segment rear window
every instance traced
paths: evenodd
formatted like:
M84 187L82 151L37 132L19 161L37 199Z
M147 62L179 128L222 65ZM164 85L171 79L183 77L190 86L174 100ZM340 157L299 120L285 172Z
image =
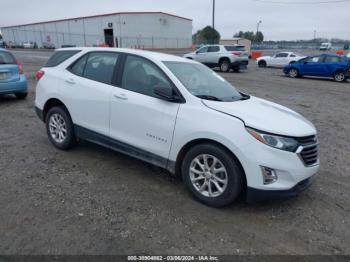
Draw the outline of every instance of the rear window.
M225 49L228 51L246 51L244 46L225 46Z
M12 54L8 52L0 51L0 64L16 64L16 60Z
M50 58L46 64L45 67L53 67L57 66L63 62L70 58L81 51L82 50L71 50L69 51L56 51Z

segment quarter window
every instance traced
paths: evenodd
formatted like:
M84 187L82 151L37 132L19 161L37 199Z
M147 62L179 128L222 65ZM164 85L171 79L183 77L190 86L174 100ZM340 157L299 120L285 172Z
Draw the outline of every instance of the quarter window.
M155 97L154 90L157 86L167 87L165 88L173 89L172 85L162 71L155 65L151 62L143 58L137 56L129 55L126 60L124 68L123 76L122 81L122 88L128 90L150 96Z

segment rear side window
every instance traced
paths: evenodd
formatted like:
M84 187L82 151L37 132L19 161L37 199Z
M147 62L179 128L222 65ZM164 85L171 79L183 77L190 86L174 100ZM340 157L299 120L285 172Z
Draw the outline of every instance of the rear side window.
M115 67L117 63L119 55L117 53L107 52L94 52L88 54L84 56L78 60L71 66L68 69L70 72L76 75L96 81L108 84L111 84Z
M280 53L275 56L278 58L283 58L288 57L288 53Z
M68 51L56 51L50 58L46 64L45 67L53 67L57 66L73 56L81 51L82 50L72 50Z
M208 52L219 52L220 51L220 47L218 46L211 46L208 48Z
M326 56L324 62L327 63L336 63L340 62L340 57L332 56Z
M225 49L230 52L235 51L240 51L244 52L245 51L245 47L243 46L225 46Z
M16 60L12 54L8 52L6 52L0 51L0 64L16 64Z

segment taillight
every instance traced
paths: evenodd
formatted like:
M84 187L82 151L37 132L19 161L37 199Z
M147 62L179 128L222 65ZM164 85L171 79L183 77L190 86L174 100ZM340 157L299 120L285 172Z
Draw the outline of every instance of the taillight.
M19 69L19 73L22 74L23 74L23 64L17 59L16 58L16 63Z
M35 75L35 79L38 81L44 76L45 72L42 70L38 70L40 71L37 71Z
M239 52L235 51L237 52L232 52L233 55L240 56L241 54L241 52Z

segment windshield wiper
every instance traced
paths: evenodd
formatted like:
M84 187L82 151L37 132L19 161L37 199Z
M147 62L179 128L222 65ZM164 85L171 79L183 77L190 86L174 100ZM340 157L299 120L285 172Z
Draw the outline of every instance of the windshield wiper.
M218 101L222 101L222 100L214 96L206 95L196 95L196 97L207 100Z
M245 94L241 93L242 97L238 100L243 101L251 99L250 98L250 96Z

